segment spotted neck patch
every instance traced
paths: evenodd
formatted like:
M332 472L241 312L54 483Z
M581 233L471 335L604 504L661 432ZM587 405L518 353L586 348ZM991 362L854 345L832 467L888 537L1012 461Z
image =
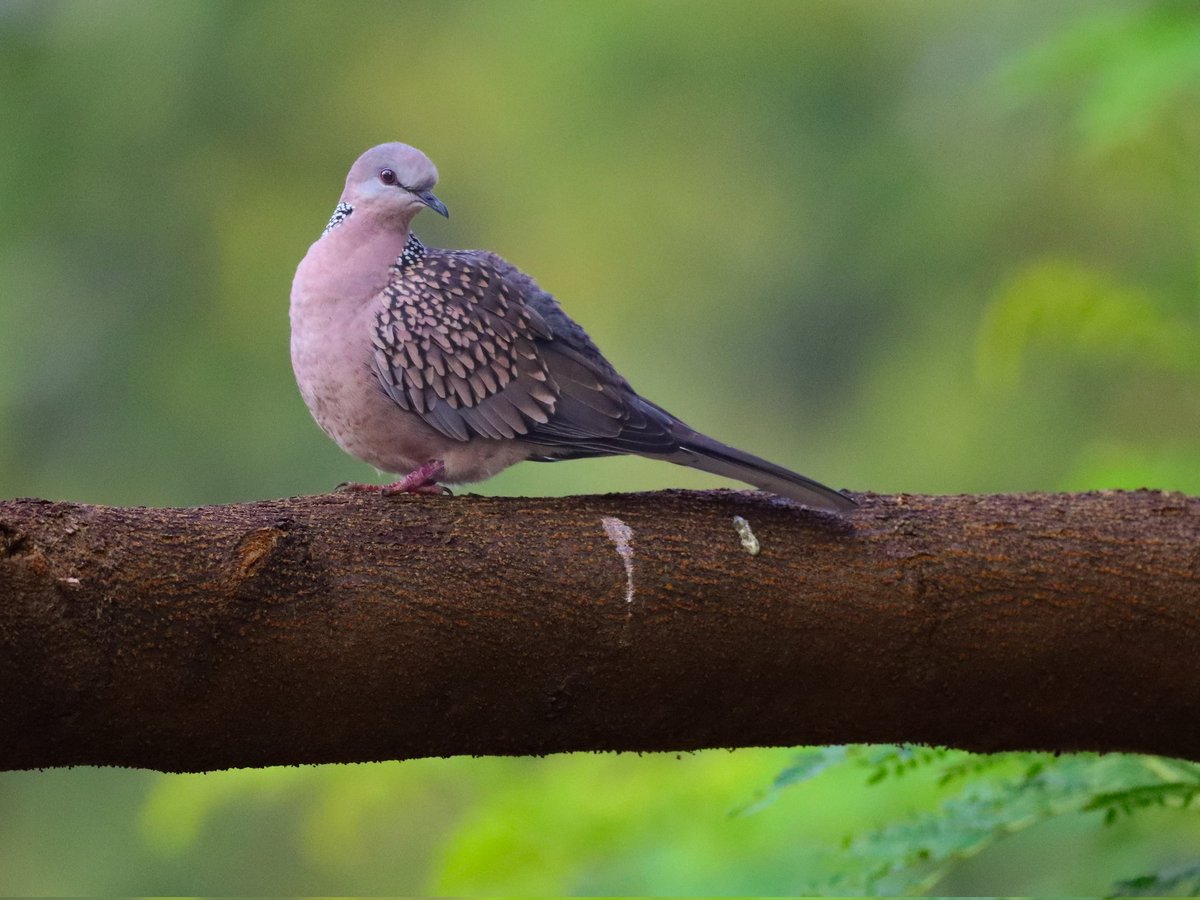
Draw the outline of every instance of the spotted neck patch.
M344 202L339 202L336 207L328 223L322 233L322 237L329 233L333 229L344 222L354 210L353 206Z
M403 250L395 265L402 272L408 269L426 255L426 247L415 235L410 232Z

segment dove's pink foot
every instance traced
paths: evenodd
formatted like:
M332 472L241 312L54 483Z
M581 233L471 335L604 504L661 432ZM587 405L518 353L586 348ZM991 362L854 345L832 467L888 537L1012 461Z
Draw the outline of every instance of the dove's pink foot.
M445 466L441 460L432 460L419 467L401 479L382 488L382 494L386 496L403 493L445 494L449 491L436 481L445 474Z
M339 490L344 491L380 493L385 496L390 496L403 493L428 494L444 495L449 493L448 489L436 482L445 472L444 462L438 460L433 460L419 467L398 481L382 486L359 483L345 483L339 486Z

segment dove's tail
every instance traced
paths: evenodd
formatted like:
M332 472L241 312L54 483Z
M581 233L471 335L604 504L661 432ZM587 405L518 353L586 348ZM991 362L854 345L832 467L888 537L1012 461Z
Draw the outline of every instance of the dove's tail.
M794 500L809 507L839 512L844 512L857 507L857 502L845 494L761 458L726 445L697 432L692 432L680 437L679 449L663 458L672 462L747 483L756 487Z

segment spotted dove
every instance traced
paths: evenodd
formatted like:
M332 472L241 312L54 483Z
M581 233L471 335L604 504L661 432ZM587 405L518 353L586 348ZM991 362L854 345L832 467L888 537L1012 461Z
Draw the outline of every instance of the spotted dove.
M410 231L411 220L425 207L447 216L446 206L432 193L438 171L423 153L402 143L386 143L367 151L353 164L332 219L297 268L291 295L291 356L300 391L315 420L344 450L383 471L410 474L382 491L440 491L437 480L458 483L480 481L521 460L549 461L633 453L733 478L820 509L843 511L856 505L849 497L795 473L702 435L637 393L608 362L580 326L529 277L492 252L428 249Z

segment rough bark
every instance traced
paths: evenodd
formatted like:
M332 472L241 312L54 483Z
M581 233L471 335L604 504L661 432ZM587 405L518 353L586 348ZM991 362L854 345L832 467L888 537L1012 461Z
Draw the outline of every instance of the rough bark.
M88 764L135 766L168 771L466 754L535 754L572 750L655 750L845 742L927 742L971 749L1128 750L1200 758L1200 499L1147 491L1069 495L863 496L861 509L843 520L749 492L667 493L540 499L324 496L195 509L110 508L32 500L0 501L0 770ZM753 556L733 523L745 518L762 549Z

